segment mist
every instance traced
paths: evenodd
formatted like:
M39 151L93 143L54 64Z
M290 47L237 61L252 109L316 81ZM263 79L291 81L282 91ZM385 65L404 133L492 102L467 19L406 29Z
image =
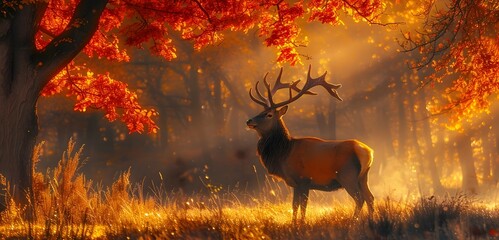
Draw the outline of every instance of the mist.
M376 197L395 195L402 197L416 197L424 195L441 195L462 191L493 196L497 189L496 184L499 179L498 148L499 131L493 125L494 111L482 118L478 127L470 128L463 132L452 132L439 123L446 121L446 115L431 116L427 109L432 98L440 93L443 86L421 87L421 80L430 73L409 68L407 63L412 58L410 54L397 51L399 47L395 39L398 32L382 26L369 26L363 23L346 22L345 26L330 27L318 24L308 24L302 31L309 38L307 47L300 48L304 63L296 66L280 65L275 62L276 50L263 46L255 31L247 34L227 33L221 44L194 52L192 45L184 42L177 46L178 58L169 63L142 50L130 50L134 60L128 63L101 64L106 60L88 59L89 66L102 72L111 71L114 78L127 82L132 89L136 89L143 105L154 108L161 114L155 119L160 129L157 134L130 134L122 123L109 123L97 109L82 113L74 112L70 103L63 97L41 98L38 104L40 127L39 142L44 141L44 154L37 168L42 169L56 165L70 137L85 145L83 154L88 158L81 170L88 178L107 186L116 179L120 173L131 169L133 181L148 185L161 183L170 191L193 193L209 192L208 185L220 186L225 191L236 190L258 192L268 183L280 185L286 195L288 190L284 183L271 180L256 155L257 133L245 127L246 120L264 110L252 102L247 91L267 74L272 83L283 66L283 83L306 78L308 66L312 66L312 78L327 72L326 81L343 85L338 91L343 101L337 101L320 88L315 96L305 96L291 104L284 120L293 137L313 136L328 139L358 139L371 147L376 155L370 174L370 185ZM342 190L334 193L313 193L312 198L329 200L346 198L346 193ZM277 94L279 100L287 98L287 91Z

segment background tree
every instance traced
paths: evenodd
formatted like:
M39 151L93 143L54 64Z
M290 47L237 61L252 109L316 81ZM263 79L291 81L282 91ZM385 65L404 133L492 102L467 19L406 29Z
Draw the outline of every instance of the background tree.
M422 81L422 85L444 83L445 89L440 97L434 99L433 114L451 112L451 117L446 125L452 129L462 130L463 124L470 123L473 118L484 112L488 112L492 102L499 90L499 36L497 32L499 25L499 2L486 0L451 0L429 1L424 0L417 3L422 7L413 11L421 17L421 24L410 26L408 31L404 34L404 39L401 43L405 50L419 56L412 66L419 69L430 68L430 74Z
M428 108L432 114L438 116L433 119L435 123L440 123L448 128L459 132L455 137L455 144L462 173L462 186L464 190L471 192L477 192L479 174L477 173L480 163L473 154L473 142L483 138L476 135L483 135L484 142L489 142L488 134L492 128L483 113L489 114L495 110L491 107L499 90L499 39L497 33L499 25L499 2L495 1L450 0L430 1L423 0L416 3L420 8L414 9L414 14L421 17L413 25L409 26L401 43L405 52L411 52L416 58L412 63L412 67L424 71L426 76L420 79L420 86L429 85L440 89L438 94L433 97ZM482 128L490 129L480 134ZM490 149L490 145L483 148Z

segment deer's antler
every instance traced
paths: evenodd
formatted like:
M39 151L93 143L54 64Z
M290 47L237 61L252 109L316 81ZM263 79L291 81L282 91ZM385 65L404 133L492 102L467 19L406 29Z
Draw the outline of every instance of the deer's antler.
M293 90L297 92L301 91L300 90L295 83L299 82L299 80L291 82L292 83L283 83L281 82L281 78L283 70L282 66L279 73L279 74L273 87L271 91L272 95L276 93L279 89L287 88L291 88ZM307 93L305 94L309 94L311 93Z
M253 96L251 88L249 93L251 99L260 105L264 106L265 109L276 108L287 105L295 101L305 94L312 95L318 95L310 90L312 88L319 85L323 87L327 90L330 95L336 98L341 101L343 100L338 94L336 90L341 87L341 84L334 84L328 83L325 79L326 72L321 76L317 78L311 78L310 74L311 70L311 65L309 65L309 69L307 75L307 79L304 86L301 89L297 86L300 81L301 80L297 80L290 83L282 83L281 79L283 68L281 68L280 72L272 89L266 78L268 74L265 75L264 79L264 83L267 93L267 99L260 92L258 87L259 81L256 82L255 88L258 98L258 99ZM289 89L289 99L283 102L275 103L273 99L273 95L279 90L284 88ZM293 97L293 91L298 93Z

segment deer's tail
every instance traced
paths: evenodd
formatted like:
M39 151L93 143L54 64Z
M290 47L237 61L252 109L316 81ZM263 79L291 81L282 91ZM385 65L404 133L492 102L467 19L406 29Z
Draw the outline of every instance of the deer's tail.
M360 164L361 169L360 167L359 177L363 176L367 173L373 162L373 150L366 145L361 142L357 142L357 144L355 144L354 149Z

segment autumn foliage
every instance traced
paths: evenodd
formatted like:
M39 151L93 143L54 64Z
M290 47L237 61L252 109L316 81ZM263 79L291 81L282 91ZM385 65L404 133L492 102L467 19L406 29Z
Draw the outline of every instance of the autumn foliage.
M257 29L265 44L278 49L277 62L289 62L292 65L301 63L300 53L296 48L306 45L306 37L300 35L300 21L317 21L333 25L341 23L339 17L343 12L357 20L371 21L379 15L382 9L381 0L341 0L327 1L323 0L301 1L267 0L252 1L248 0L232 0L222 1L200 0L185 1L133 0L110 0L100 17L98 29L81 53L91 58L106 59L112 61L130 61L130 57L126 52L127 47L147 48L154 54L169 60L176 58L176 49L174 39L191 40L194 44L194 48L198 50L207 45L217 43L223 39L225 31L240 31L247 32L252 29ZM145 109L138 103L137 95L128 89L126 84L112 79L112 73L99 73L85 66L85 61L77 58L45 86L42 95L47 96L62 92L76 99L75 110L84 111L90 108L104 109L106 118L112 121L118 119L126 123L131 132L141 132L147 129L151 132L155 132L157 127L151 118L159 113L152 109ZM77 19L69 26L79 0L49 0L36 34L36 48L41 50L68 28L77 28L86 23L87 19ZM23 1L3 2L0 14L7 16L12 12L23 8L27 3ZM74 41L67 37L57 41Z
M300 33L302 22L313 21L334 25L342 24L341 15L347 15L358 21L374 22L383 11L384 5L390 3L379 0L312 0L290 1L280 0L238 1L234 0L218 1L201 0L183 1L168 1L110 0L100 17L98 29L81 53L89 57L121 62L131 61L126 51L128 47L147 48L153 53L169 60L176 58L176 41L183 40L192 41L196 50L221 41L227 31L243 31L257 30L265 45L278 48L276 62L286 62L292 65L301 63L300 47L306 46L308 39ZM455 0L441 1L407 1L406 6L422 8L418 14L425 17L412 33L406 35L405 49L411 51L416 49L422 56L416 67L431 66L435 73L431 75L428 82L454 82L443 93L443 98L435 101L433 112L454 112L451 125L457 126L463 120L479 112L488 111L491 103L490 98L499 88L496 80L498 75L498 46L497 31L498 7L494 1L459 1ZM75 110L84 111L89 108L103 109L110 121L118 119L126 123L130 131L156 131L157 127L151 118L158 114L154 109L145 109L138 103L137 95L128 90L126 85L112 79L112 73L102 73L89 68L84 64L87 58L77 58L45 86L42 95L46 96L62 92L76 99ZM52 40L71 42L71 38L56 38L68 29L83 26L88 19L77 19L71 22L76 8L81 1L75 0L52 0L48 1L3 1L0 10L0 15L7 17L31 4L42 4L46 7L37 30L35 45L41 53Z
M469 0L463 1L452 0L448 1L424 1L420 1L421 10L418 15L423 17L423 23L414 31L407 33L405 37L404 48L411 51L418 51L421 55L420 59L414 66L418 68L429 67L433 69L424 83L448 83L446 88L440 97L434 99L431 110L435 114L451 112L450 120L446 124L450 129L462 130L465 123L470 121L480 113L489 111L495 95L499 90L499 39L497 32L499 21L499 2L486 0L474 1Z
M450 126L461 131L463 120L474 116L478 113L484 112L488 112L491 105L494 101L496 94L499 90L499 37L481 37L472 43L470 42L461 42L452 48L451 53L439 62L435 64L438 72L431 77L442 82L444 78L443 73L459 76L457 78L450 87L446 89L443 95L446 98L447 102L439 111L454 111Z

